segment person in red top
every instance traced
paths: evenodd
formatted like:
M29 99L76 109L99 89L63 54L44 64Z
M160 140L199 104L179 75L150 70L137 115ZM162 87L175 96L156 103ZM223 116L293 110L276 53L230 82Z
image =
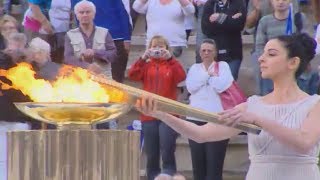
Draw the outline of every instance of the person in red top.
M128 75L131 80L136 81L141 81L143 84L143 89L150 92L175 100L177 99L177 84L186 79L186 74L180 63L173 57L169 51L169 45L166 39L161 36L154 36L151 40L149 45L143 56L138 59L129 70ZM147 158L147 174L148 180L153 180L159 173L173 175L176 173L176 165L174 152L175 152L177 133L164 123L152 117L141 115L142 127L142 131L144 135L144 146ZM162 163L162 171L160 167L160 153L161 151Z

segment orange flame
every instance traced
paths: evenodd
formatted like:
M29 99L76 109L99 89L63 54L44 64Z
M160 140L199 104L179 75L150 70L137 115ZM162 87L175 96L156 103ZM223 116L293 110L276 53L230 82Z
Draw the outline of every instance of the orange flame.
M25 95L29 96L32 101L39 102L74 102L93 103L100 102L106 103L110 101L113 102L124 102L125 94L121 91L114 88L103 85L90 79L90 74L87 70L80 68L68 66L64 66L60 71L56 81L52 82L47 81L43 79L36 79L35 76L36 74L31 65L27 63L23 62L12 68L5 70L0 69L0 76L4 76L12 82L12 86L4 82L0 81L1 87L4 90L12 88L21 91Z

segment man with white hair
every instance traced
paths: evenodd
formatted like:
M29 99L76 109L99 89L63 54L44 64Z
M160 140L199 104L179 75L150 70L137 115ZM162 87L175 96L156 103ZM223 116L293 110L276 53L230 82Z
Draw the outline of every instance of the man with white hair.
M116 58L116 48L114 44L113 40L108 30L101 27L95 26L93 21L95 16L96 10L95 5L91 2L86 0L82 0L75 5L74 9L76 17L79 22L79 27L68 31L65 37L65 42L64 63L72 65L77 66L91 70L98 71L98 73L102 73L108 77L112 78L111 69L111 64Z
M94 22L97 26L103 27L108 29L112 37L116 47L117 51L117 59L112 64L112 78L119 82L123 82L125 77L125 71L127 66L129 49L130 49L130 45L132 26L132 22L130 14L130 0L90 0L95 4L97 8L95 17ZM72 4L73 4L82 0L72 0Z

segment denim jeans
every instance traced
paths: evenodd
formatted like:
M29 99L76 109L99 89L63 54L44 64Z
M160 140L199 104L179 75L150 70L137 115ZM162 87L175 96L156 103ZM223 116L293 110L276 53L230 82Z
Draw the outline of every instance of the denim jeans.
M174 175L176 172L176 167L175 154L177 133L172 129L164 123L158 120L154 120L150 121L142 122L142 131L144 135L144 149L146 153L147 159L147 180L153 180L160 173L162 173L170 175ZM162 158L162 169L161 171L160 164L160 153Z
M232 74L235 81L238 79L239 70L241 65L241 60L239 60L235 59L235 60L228 61L228 64L230 68Z

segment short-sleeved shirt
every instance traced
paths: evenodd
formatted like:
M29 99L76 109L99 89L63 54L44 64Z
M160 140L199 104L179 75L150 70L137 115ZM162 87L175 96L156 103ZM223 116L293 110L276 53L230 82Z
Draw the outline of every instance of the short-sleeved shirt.
M50 10L52 0L28 0L28 2L39 6L42 12L48 12L49 8Z

